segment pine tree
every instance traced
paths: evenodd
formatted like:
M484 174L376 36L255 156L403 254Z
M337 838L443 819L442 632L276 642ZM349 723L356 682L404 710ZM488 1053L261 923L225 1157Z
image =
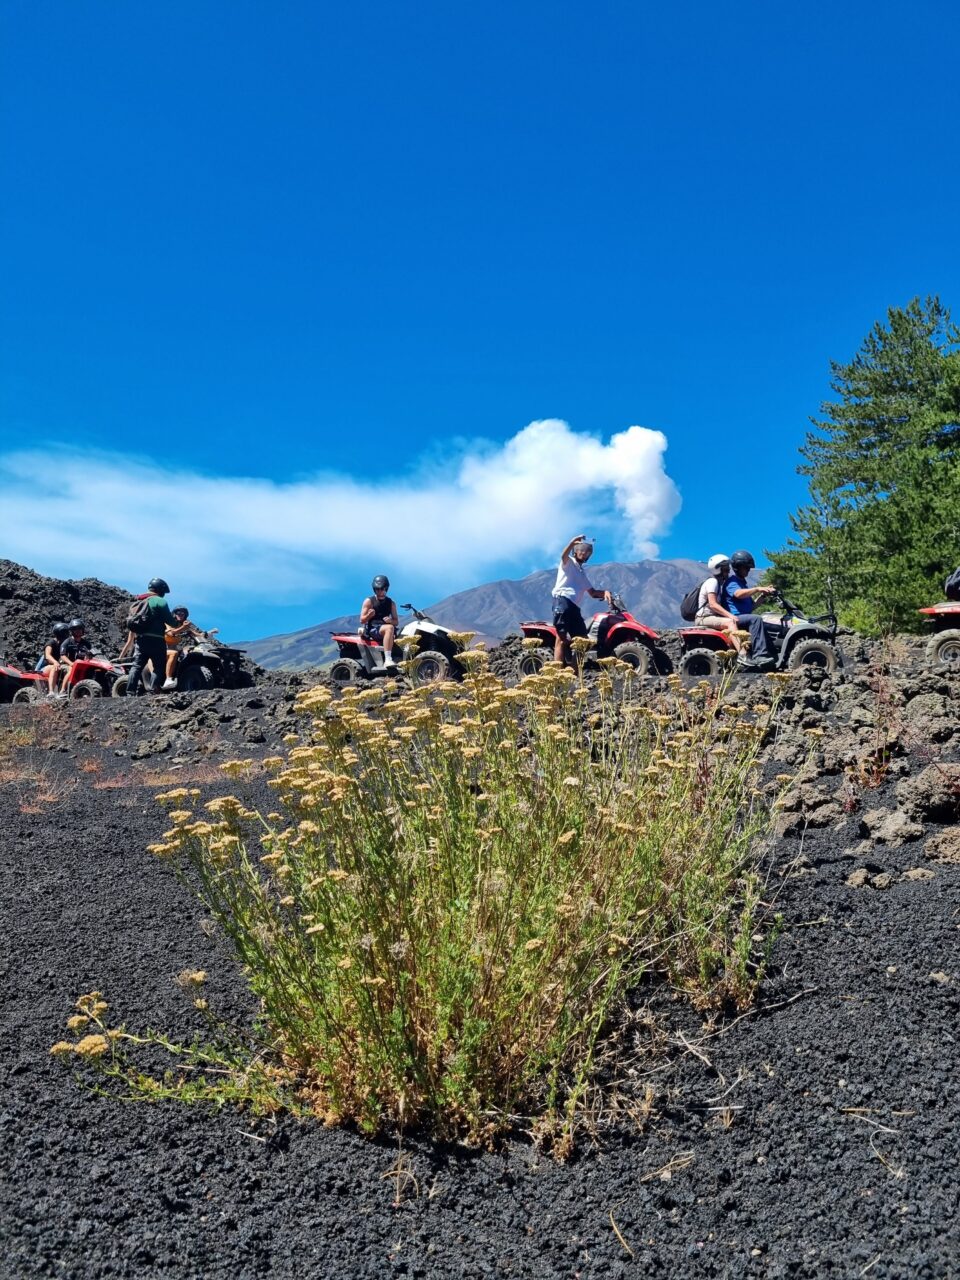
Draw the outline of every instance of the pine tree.
M801 603L816 609L826 601L834 604L842 622L870 632L919 629L918 606L940 598L944 578L960 559L960 332L937 297L888 310L886 325L877 322L850 364L831 363L831 386L839 399L826 402L799 452L804 460L798 471L809 478L810 503L790 517L794 535L782 550L770 554L774 578Z

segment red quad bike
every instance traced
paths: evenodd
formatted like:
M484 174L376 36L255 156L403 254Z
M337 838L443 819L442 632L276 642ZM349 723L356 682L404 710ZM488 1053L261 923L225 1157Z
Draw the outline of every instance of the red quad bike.
M110 696L117 681L126 675L124 668L117 663L99 655L94 655L74 661L61 690L72 699L92 697Z
M47 676L45 672L27 672L10 665L0 665L0 702L21 704L41 700L48 692Z
M778 615L764 615L769 636L778 657L766 670L795 670L807 666L833 673L841 663L841 656L836 646L837 620L832 614L808 617L777 590L773 598L781 605L782 613ZM728 632L703 627L683 627L678 632L682 653L679 669L681 675L693 678L713 677L719 673L721 665L719 654L735 650Z
M658 633L645 625L628 612L621 597L614 595L611 610L594 614L587 627L587 635L594 649L586 656L600 659L612 656L630 664L639 675L668 668L666 656L658 647L659 638ZM524 639L538 639L541 647L525 649L517 666L521 676L537 674L547 662L553 661L557 633L553 624L542 621L527 621L520 624Z
M330 633L338 647L339 656L330 667L329 675L332 682L342 687L359 683L364 680L397 675L395 670L388 670L382 665L383 649L379 641L366 638L361 632ZM390 656L394 664L405 660L402 651L395 646Z
M960 671L960 602L950 601L922 608L918 612L928 616L934 627L934 633L926 643L926 658L935 665L945 667L951 671Z

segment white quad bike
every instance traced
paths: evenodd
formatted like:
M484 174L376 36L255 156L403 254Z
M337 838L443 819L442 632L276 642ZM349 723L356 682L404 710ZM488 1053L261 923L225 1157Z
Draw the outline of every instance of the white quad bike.
M452 639L452 630L434 621L426 614L407 603L399 606L411 615L400 628L396 638L411 642L402 646L395 641L392 654L386 656L379 641L367 638L363 626L355 633L332 633L332 639L338 644L339 656L330 667L329 676L334 683L343 687L374 679L396 675L395 667L386 665L389 658L394 664L406 661L405 676L415 685L423 685L449 678L459 678L464 672L456 658L463 646Z

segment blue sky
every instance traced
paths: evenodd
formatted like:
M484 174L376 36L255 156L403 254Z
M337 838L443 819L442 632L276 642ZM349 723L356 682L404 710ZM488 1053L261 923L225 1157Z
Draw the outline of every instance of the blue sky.
M388 571L402 596L426 601L497 576L518 576L550 562L570 533L598 536L598 560L657 551L665 558L780 545L806 489L794 471L808 416L828 393L829 359L847 360L886 308L932 292L960 312L957 218L960 172L951 138L957 114L958 9L950 3L705 3L483 4L169 3L162 6L8 1L2 9L0 267L0 551L55 576L98 576L136 589L155 572L229 635L290 630L359 606L372 572Z

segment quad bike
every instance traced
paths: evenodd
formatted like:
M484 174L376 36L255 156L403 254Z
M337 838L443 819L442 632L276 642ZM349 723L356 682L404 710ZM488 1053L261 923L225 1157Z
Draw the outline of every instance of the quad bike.
M203 633L196 642L180 650L176 670L176 692L197 692L217 687L228 688L247 688L254 683L250 673L243 668L243 656L245 651L220 644L208 633ZM113 696L126 696L131 663L124 663L126 669L113 686ZM158 679L163 682L165 673L161 672Z
M48 690L47 676L45 672L25 671L11 665L0 665L0 702L23 703L39 701L45 696Z
M224 645L205 637L189 648L181 651L176 670L177 690L191 692L217 687L228 688L245 688L253 685L253 677L243 666L244 651Z
M632 666L638 674L668 669L669 663L664 653L658 646L659 634L639 621L627 611L621 596L614 596L609 612L595 612L587 627L587 634L593 649L587 656L597 659L616 657ZM545 664L553 661L557 632L552 623L541 621L528 621L520 624L524 639L536 639L541 647L525 649L517 666L521 676L537 674Z
M949 601L919 609L918 612L928 616L934 627L934 633L929 639L926 646L926 657L932 664L945 666L952 671L960 670L960 602Z
M116 662L95 653L74 661L60 687L61 693L66 693L70 699L80 699L90 697L110 696L118 680L125 675L124 669Z
M781 607L780 615L762 614L771 643L777 653L775 661L767 666L768 670L796 670L802 667L812 667L833 673L841 663L841 656L836 646L837 620L832 613L809 618L796 606L791 604L778 590L773 597ZM718 675L722 659L718 655L735 650L729 633L718 629L699 627L684 627L678 631L682 653L679 670L682 675L698 678Z
M407 602L399 607L412 615L399 629L397 638L411 641L408 647L395 643L389 660L395 664L407 660L407 653L412 654L405 668L406 677L415 685L423 685L464 674L457 660L463 646L452 639L452 630L436 622ZM345 687L362 681L397 674L394 670L384 665L383 647L378 641L367 638L362 627L355 633L331 633L338 646L339 656L330 667L329 676L335 684Z

